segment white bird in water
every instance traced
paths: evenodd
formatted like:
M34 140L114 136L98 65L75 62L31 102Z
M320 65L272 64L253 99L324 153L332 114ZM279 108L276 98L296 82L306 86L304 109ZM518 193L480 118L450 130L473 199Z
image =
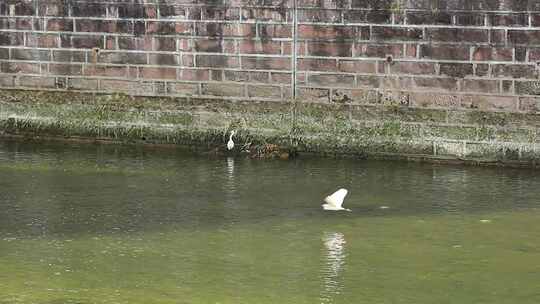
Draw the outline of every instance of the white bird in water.
M346 196L348 192L346 189L341 188L329 196L327 196L324 200L326 204L323 204L322 206L324 210L329 210L336 211L343 210L350 211L352 210L348 209L342 207L343 201Z
M233 130L232 130L230 134L229 140L227 144L227 148L228 150L232 150L234 147L234 143L232 139L233 135L237 132Z

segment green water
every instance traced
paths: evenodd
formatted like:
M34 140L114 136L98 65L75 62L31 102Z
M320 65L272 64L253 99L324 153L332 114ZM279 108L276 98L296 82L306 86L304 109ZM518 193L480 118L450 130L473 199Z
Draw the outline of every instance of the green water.
M439 166L435 165L304 158L288 161L257 161L240 158L194 156L176 151L114 146L34 144L0 141L0 303L236 303L540 303L540 179L538 171L505 169ZM321 211L322 198L341 186L350 190L344 206L354 211L341 213Z

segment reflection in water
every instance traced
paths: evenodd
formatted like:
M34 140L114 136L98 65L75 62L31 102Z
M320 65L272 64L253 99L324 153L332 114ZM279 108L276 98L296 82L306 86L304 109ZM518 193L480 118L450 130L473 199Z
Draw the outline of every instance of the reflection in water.
M345 250L346 241L344 235L339 232L334 232L330 233L324 233L323 240L325 246L326 252L325 260L322 266L322 270L323 288L321 292L321 302L326 303L332 303L335 296L341 293L343 289L343 284L340 280L340 275L345 264L346 253Z

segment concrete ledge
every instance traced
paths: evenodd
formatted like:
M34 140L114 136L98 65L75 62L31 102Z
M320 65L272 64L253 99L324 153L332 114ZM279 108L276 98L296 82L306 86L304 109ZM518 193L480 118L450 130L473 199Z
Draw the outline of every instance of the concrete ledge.
M474 109L456 110L402 106L372 105L354 105L343 103L279 102L271 101L231 100L185 97L137 97L120 94L97 94L49 91L0 90L0 135L7 137L85 139L135 143L183 145L205 150L223 149L230 130L237 130L236 142L238 148L251 144L275 144L289 151L324 155L456 163L536 167L540 157L540 120L538 114L494 112L484 112Z

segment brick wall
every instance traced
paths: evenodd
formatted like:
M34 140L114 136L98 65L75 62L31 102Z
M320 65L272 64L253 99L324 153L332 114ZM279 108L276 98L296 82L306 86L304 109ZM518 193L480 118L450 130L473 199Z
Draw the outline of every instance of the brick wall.
M4 87L123 92L134 94L167 95L205 95L245 98L288 100L292 96L291 78L296 68L296 93L301 99L328 102L393 102L411 106L461 107L513 111L536 111L540 107L535 95L540 94L539 70L540 56L540 1L513 0L297 0L297 53L293 54L295 13L293 0L208 0L202 1L168 0L162 1L82 0L4 0L0 5L0 47L1 73L0 84Z

